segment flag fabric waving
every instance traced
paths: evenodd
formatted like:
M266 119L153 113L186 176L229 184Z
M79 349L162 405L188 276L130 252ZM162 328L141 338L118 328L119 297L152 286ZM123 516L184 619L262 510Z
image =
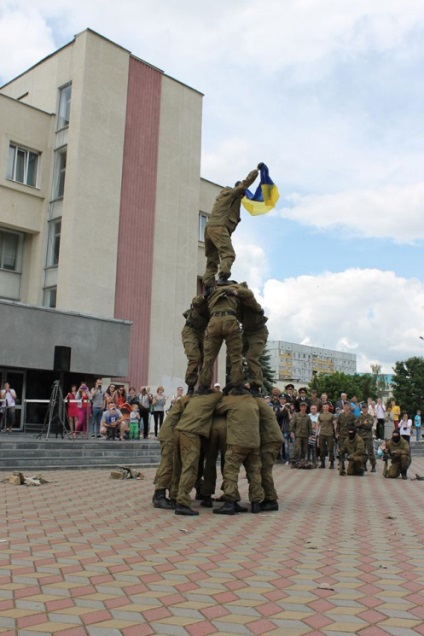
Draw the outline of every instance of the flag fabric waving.
M260 182L254 194L248 189L247 189L243 198L242 203L246 210L253 216L265 214L274 208L279 198L279 190L270 177L268 167L263 163L260 172Z

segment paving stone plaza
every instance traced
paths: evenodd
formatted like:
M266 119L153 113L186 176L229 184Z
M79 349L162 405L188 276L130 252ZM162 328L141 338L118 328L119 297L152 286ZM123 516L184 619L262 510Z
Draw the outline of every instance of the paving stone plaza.
M0 634L24 636L144 636L152 634L182 636L232 635L236 634L297 636L314 635L406 636L424 633L424 482L410 479L424 472L424 457L413 458L407 481L383 479L383 463L379 460L377 474L367 474L363 477L340 477L335 470L292 470L286 465L275 465L275 478L280 497L280 511L275 513L243 514L224 518L200 507L200 517L185 518L151 507L153 468L144 469L145 481L113 481L108 470L44 472L50 483L35 488L1 482L0 581ZM241 477L242 499L247 502L247 481ZM11 473L1 472L2 480Z

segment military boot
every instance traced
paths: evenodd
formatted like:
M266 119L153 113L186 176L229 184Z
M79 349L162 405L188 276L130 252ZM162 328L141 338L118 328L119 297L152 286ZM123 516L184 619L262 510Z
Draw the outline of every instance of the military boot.
M334 469L334 461L330 461L329 469Z
M194 510L188 506L182 505L177 503L175 509L175 513L176 515L189 516L198 516L199 512Z
M225 285L227 284L230 277L230 274L219 273L218 275L219 277L217 281L216 282L217 285Z
M401 472L401 476L403 480L407 480L407 475L406 471L402 471L404 472Z
M376 471L376 466L377 465L373 464L370 472L373 473L377 472Z
M224 505L217 509L213 509L213 513L217 514L230 515L235 515L236 513L235 506L235 502L225 502Z
M192 396L194 393L194 386L190 386L192 385L188 386L187 395L188 395Z
M321 469L325 469L325 460L321 460L321 462L319 468Z
M251 511L254 515L255 514L262 512L261 503L259 502L252 502L251 505Z
M231 390L230 394L233 395L250 395L250 392L242 385L237 385Z
M205 497L204 495L200 504L202 507L211 508L213 507L213 504L212 499L210 495L206 495Z
M248 508L246 507L241 506L238 502L235 502L235 511L238 513L244 513L248 512Z
M175 509L171 502L167 499L165 495L166 491L165 489L159 489L155 491L152 500L153 504L155 508L164 509Z
M277 500L265 500L261 502L260 506L262 511L277 511L279 510L279 506Z

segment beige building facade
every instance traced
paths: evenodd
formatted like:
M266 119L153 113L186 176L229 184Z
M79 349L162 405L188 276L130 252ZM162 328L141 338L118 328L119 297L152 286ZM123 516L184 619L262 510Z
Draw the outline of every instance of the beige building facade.
M0 88L0 301L0 316L5 305L44 307L71 315L75 313L102 320L102 333L108 333L103 346L126 330L115 374L130 384L164 385L169 393L183 383L186 362L180 339L184 311L198 291L205 263L201 228L220 187L200 177L202 94L174 79L89 29L77 35L71 42ZM69 372L84 377L78 341L70 332L54 343L48 333L34 335L44 339L52 359L56 345L74 348ZM0 370L14 367L13 350L8 349L8 359L0 359ZM224 383L225 354L221 352L218 379ZM28 354L28 366L22 369L36 369L37 362ZM88 333L84 335L98 348L98 340ZM95 320L90 322L90 329L96 329ZM98 368L97 373L103 376L105 369Z

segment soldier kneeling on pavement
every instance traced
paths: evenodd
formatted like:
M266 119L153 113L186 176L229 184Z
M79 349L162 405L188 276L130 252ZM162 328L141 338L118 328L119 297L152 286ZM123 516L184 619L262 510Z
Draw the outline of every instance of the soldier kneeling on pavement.
M392 439L386 442L386 447L383 452L383 457L385 461L385 466L383 476L389 478L397 478L400 474L405 481L407 478L407 471L411 463L410 447L407 441L401 437L398 430L394 430L392 434ZM391 460L390 468L389 466L387 470L387 464L389 457Z
M345 461L346 457L348 461L347 475L363 476L365 468L364 464L365 454L365 447L364 440L358 435L354 426L350 426L348 430L348 436L344 441L342 445L339 449L340 463L339 475L346 475Z

